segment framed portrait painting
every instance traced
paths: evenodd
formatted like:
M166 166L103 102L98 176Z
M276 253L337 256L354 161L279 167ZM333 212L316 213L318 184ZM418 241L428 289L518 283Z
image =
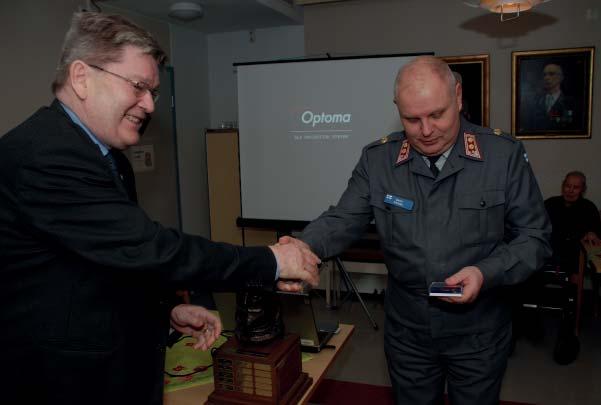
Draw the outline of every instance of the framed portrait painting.
M489 126L489 55L484 54L482 55L458 56L441 57L449 66L454 73L457 79L461 82L463 91L462 96L462 115L469 121L475 124L483 126Z
M594 47L583 47L566 49L512 52L512 132L516 137L524 139L575 138L590 138L591 132L592 83L593 76Z

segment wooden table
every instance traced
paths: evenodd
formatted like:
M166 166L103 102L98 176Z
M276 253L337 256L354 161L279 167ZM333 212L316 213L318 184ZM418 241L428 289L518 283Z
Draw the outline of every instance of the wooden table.
M323 378L340 351L346 343L354 330L354 325L340 324L340 332L332 337L328 344L335 346L335 349L325 349L318 353L313 355L314 357L302 364L303 371L308 373L313 380L312 384L300 401L299 404L306 404ZM166 393L164 396L164 405L203 405L209 396L213 392L214 386L212 383Z
M591 276L591 280L593 292L593 306L595 318L599 316L599 286L601 278L601 246L593 246L590 244L583 244L587 254L587 259L590 267L592 271Z

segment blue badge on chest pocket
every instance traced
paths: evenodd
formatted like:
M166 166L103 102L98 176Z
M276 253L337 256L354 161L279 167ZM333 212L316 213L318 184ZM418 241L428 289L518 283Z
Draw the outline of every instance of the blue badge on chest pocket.
M390 194L386 194L384 198L384 203L390 205L397 207L399 207L409 211L413 210L414 204L413 200L406 199L396 196Z

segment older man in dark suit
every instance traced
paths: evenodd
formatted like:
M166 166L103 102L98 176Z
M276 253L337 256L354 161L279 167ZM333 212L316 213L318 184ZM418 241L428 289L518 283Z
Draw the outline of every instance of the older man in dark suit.
M529 126L535 129L546 130L577 129L581 122L581 118L577 115L575 98L562 92L562 84L564 80L564 75L562 67L556 63L547 63L543 69L543 89L542 93L538 95L534 102L533 108L530 112L532 121Z
M112 152L138 143L140 126L154 109L159 83L158 69L166 57L151 34L121 17L92 13L78 13L73 17L52 88L57 98L0 139L0 314L1 402L9 404L161 404L165 340L171 315L172 326L181 331L197 333L199 347L206 348L219 334L219 322L201 307L168 305L166 298L181 286L204 286L224 283L232 287L274 287L278 278L297 280L277 283L282 290L299 290L301 280L315 286L318 282L317 259L310 251L292 245L246 248L211 241L166 228L150 220L132 198L120 176Z

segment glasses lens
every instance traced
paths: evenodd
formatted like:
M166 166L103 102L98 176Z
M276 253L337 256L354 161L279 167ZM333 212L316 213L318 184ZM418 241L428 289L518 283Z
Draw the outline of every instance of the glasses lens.
M153 89L144 83L132 83L133 86L135 90L136 95L138 98L142 98L146 93L147 92L149 92L155 104L158 101L160 94L158 89Z

